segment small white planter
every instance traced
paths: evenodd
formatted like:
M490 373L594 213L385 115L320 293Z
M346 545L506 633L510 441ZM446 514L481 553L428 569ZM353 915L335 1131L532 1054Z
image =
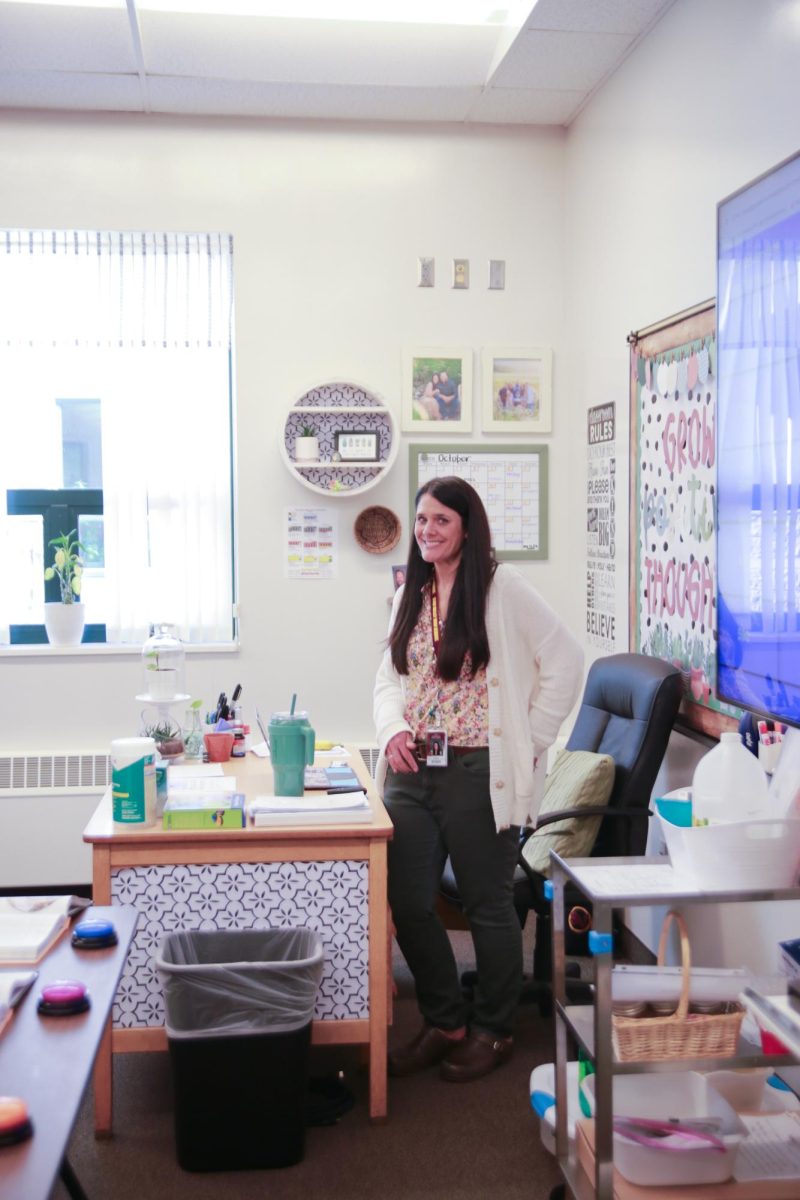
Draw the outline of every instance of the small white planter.
M85 606L81 603L66 604L58 601L44 603L45 615L44 621L49 643L53 645L77 645L81 643L83 635L85 622Z
M168 669L147 670L148 689L150 697L155 700L171 700L177 693L177 680L178 674L177 669L167 668Z
M299 463L317 462L319 459L319 439L315 436L299 436L295 438L295 461Z

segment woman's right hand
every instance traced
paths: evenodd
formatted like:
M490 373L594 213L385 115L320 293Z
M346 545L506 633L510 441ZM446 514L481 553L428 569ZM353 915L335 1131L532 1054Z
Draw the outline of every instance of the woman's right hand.
M385 757L390 768L397 773L417 773L419 768L414 752L414 740L408 731L401 731L390 739L385 748Z

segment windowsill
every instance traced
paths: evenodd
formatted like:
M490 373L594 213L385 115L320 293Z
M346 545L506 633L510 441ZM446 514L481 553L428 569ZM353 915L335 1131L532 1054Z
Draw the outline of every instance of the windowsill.
M142 656L142 645L116 645L104 643L87 643L75 646L57 646L45 644L0 645L0 658L15 658L118 657ZM238 642L230 643L194 644L182 644L187 655L202 654L226 654L239 652L240 646Z

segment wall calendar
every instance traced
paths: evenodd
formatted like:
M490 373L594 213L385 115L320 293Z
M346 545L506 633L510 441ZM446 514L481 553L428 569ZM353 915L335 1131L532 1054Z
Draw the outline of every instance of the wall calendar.
M542 445L489 446L428 444L409 446L411 504L419 487L433 478L454 475L464 479L472 485L483 500L489 520L495 553L499 560L546 559L548 554L548 521L547 488L548 448ZM414 515L412 507L411 519L412 527Z

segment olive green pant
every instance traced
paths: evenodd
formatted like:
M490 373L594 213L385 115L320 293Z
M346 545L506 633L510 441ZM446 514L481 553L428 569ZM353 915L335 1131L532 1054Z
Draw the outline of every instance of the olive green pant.
M398 943L414 978L420 1010L427 1023L447 1031L466 1025L500 1035L510 1034L522 982L522 932L513 903L513 879L519 847L519 827L497 833L489 796L489 750L479 749L470 755L450 756L447 768L420 766L417 774L388 772L383 800L395 827L389 846L389 900ZM449 856L473 939L478 979L471 1007L465 1002L449 937L435 907L444 864Z

